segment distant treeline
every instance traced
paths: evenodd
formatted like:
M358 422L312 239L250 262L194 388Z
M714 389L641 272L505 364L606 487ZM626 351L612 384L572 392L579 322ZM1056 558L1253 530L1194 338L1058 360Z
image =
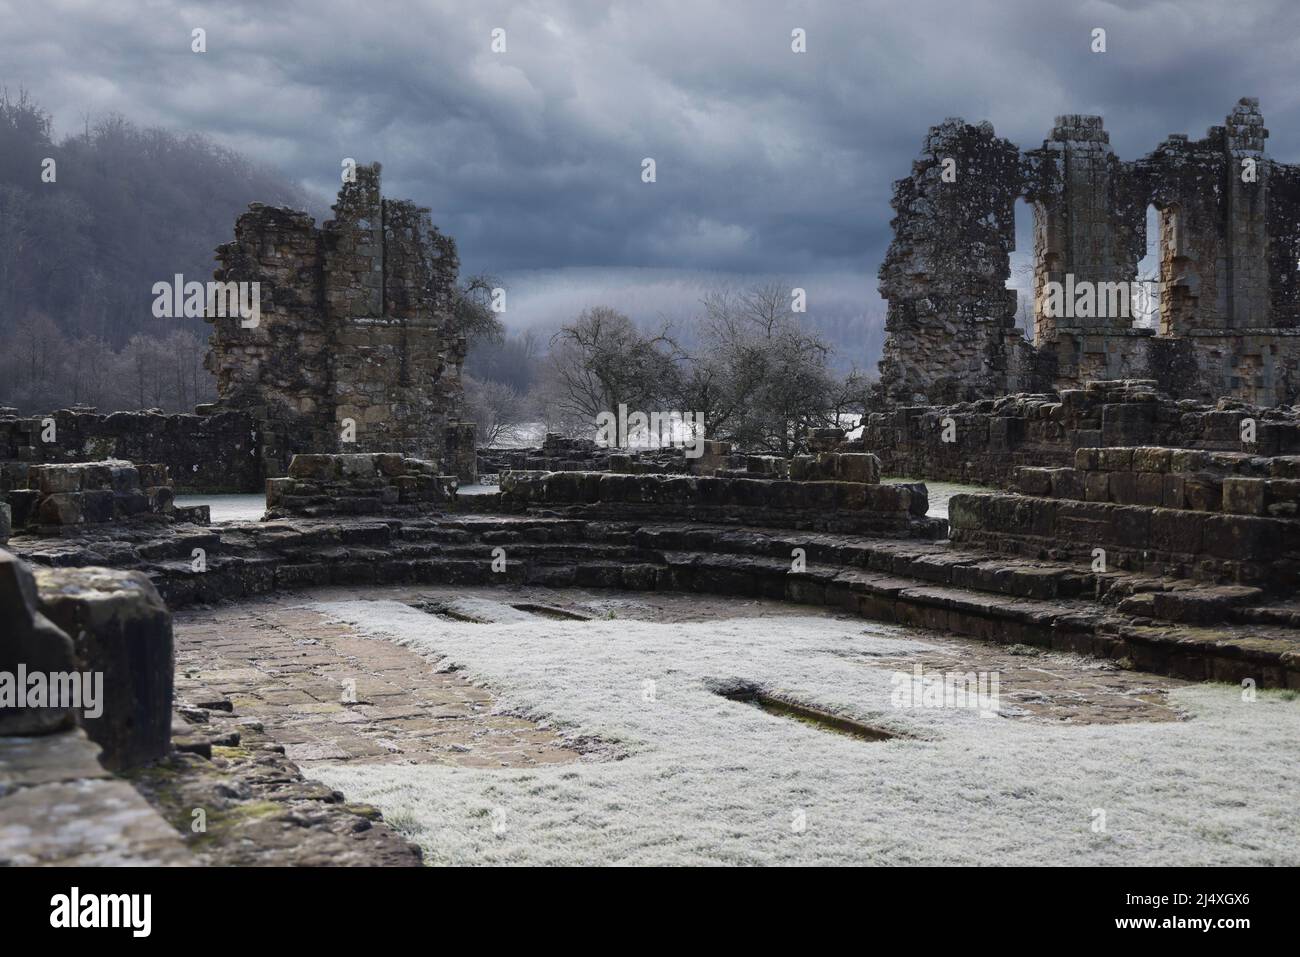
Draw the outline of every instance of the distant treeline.
M214 247L232 238L234 220L253 201L310 208L312 199L274 170L258 165L200 135L143 129L114 114L85 122L82 129L56 142L50 116L23 91L15 95L0 92L0 404L38 411L78 401L121 408L160 406L181 409L212 395L206 372L190 368L194 342L200 359L209 328L199 320L159 320L152 315L153 284L180 274L203 282L212 277Z

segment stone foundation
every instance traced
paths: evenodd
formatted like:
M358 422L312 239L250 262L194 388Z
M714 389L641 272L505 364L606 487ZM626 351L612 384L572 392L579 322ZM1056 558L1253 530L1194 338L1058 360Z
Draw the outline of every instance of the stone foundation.
M999 494L982 495L954 494L948 505L953 543L1009 554L1087 564L1097 560L1096 548L1104 551L1105 568L1216 583L1245 584L1285 593L1300 583L1300 524L1293 520L1232 514L1213 514L1169 508Z
M46 416L24 417L0 415L0 492L26 487L26 472L29 465L80 463L114 460L163 464L180 492L228 493L260 490L263 479L259 429L254 419L244 413L231 411L206 415L177 415L154 412L118 412L106 415L84 410L59 410Z
M158 464L136 466L124 461L109 461L54 465L31 465L24 470L28 488L13 489L7 496L13 523L18 528L44 534L69 534L81 526L118 522L171 521L197 521L206 523L208 510L204 507L178 509L174 504L174 493L166 466Z
M885 535L935 537L942 534L942 523L925 518L929 500L923 484L877 485L860 480L806 481L698 476L641 475L589 472L507 472L501 478L500 506L507 510L546 510L587 517L604 516L626 520L676 518L706 522L733 522L761 526L866 532ZM869 475L867 456L844 456L845 462L856 462L856 471Z
M456 476L439 475L436 464L394 453L357 453L353 454L305 454L293 456L287 477L267 480L267 517L376 514L408 516L442 511L454 498L457 482Z
M884 474L998 486L1010 486L1019 467L1070 467L1079 448L1159 446L1271 456L1300 454L1300 416L1289 410L1266 410L1226 401L1210 407L1190 400L1175 401L1156 392L1151 382L1123 380L1089 382L1085 388L1045 394L1021 394L948 406L902 407L866 416L862 438L844 446L864 449L880 457ZM1242 421L1255 420L1255 443L1242 442Z

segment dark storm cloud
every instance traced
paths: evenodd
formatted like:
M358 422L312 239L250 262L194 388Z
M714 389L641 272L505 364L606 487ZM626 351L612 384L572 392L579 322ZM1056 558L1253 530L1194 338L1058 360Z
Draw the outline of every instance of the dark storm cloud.
M1006 2L766 3L665 0L653 3L399 3L323 0L309 2L100 4L57 0L0 0L0 81L29 88L66 133L87 113L119 112L138 122L201 131L279 167L324 197L333 194L342 157L383 161L387 192L430 205L436 222L458 239L467 268L504 274L582 266L792 275L861 273L866 289L888 242L890 181L906 173L928 126L950 116L992 120L999 133L1026 147L1039 144L1058 112L1100 112L1122 157L1146 152L1171 131L1201 135L1243 95L1258 95L1271 130L1270 153L1288 161L1300 158L1300 95L1294 83L1300 8L1291 2L1081 3ZM640 163L648 155L658 162L658 183L642 184ZM494 27L505 28L508 52L494 55L488 46ZM208 53L190 53L192 28L207 29ZM1107 53L1089 52L1092 28L1107 29ZM790 31L807 30L807 54L790 52Z

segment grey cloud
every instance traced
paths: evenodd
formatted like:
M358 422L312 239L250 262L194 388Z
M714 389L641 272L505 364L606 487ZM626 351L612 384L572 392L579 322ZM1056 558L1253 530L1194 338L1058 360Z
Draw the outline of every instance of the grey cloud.
M1300 159L1300 102L1290 88L1300 10L1286 2L1083 3L1001 2L740 3L673 0L654 3L398 3L320 2L116 5L0 0L0 82L26 86L54 113L60 133L76 126L84 112L118 111L139 122L201 131L285 170L329 202L342 156L384 162L388 192L420 200L460 245L466 269L506 274L558 269L575 281L573 268L697 270L705 274L861 273L867 291L888 239L890 182L905 174L928 126L952 115L991 120L1000 134L1028 147L1038 144L1059 112L1100 112L1121 155L1144 153L1170 132L1204 133L1242 95L1258 95L1273 134L1269 150L1284 159ZM809 53L791 54L788 37L796 25L807 30ZM643 185L639 176L642 156L656 158L659 182ZM207 29L209 53L189 53L189 30ZM1089 53L1089 30L1107 29L1108 53ZM506 28L508 53L489 52L490 30Z

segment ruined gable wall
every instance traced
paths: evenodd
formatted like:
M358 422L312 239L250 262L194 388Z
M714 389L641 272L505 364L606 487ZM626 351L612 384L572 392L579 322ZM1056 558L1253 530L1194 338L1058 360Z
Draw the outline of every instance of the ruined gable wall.
M262 316L257 328L246 328L238 317L208 319L214 326L208 365L218 376L219 407L244 409L262 424L266 475L284 475L295 453L394 451L438 461L444 451L445 431L460 399L464 341L452 334L450 305L458 268L454 241L436 231L426 209L381 197L379 164L357 167L355 180L344 184L334 208L335 218L318 228L307 214L255 205L237 222L235 242L219 248L218 280L261 283Z
M1152 379L1171 395L1209 401L1224 395L1266 406L1300 399L1300 274L1300 174L1263 154L1267 132L1255 99L1242 98L1221 126L1212 127L1202 141L1172 134L1152 153L1134 162L1121 162L1112 152L1100 116L1062 115L1041 148L1023 154L1019 186L989 173L997 164L973 164L974 176L943 184L938 175L942 157L973 149L983 132L985 152L993 130L951 121L932 129L911 178L895 184L895 238L881 270L881 293L888 301L888 333L878 394L885 404L978 399L1015 392L1070 389L1094 380ZM1049 314L1046 307L1047 283L1131 284L1137 280L1137 264L1146 251L1146 210L1149 202L1160 212L1160 330L1135 328L1133 310L1078 316ZM997 252L1012 247L1014 225L998 226L1018 195L1032 203L1035 215L1035 342L1030 346L992 335L987 316L982 326L963 321L970 303L983 310L1009 275L1007 258ZM994 241L969 226L983 223L994 229ZM1253 178L1241 174L1252 163Z
M464 342L450 334L449 317L458 264L454 242L432 226L428 210L410 203L385 200L379 195L378 166L358 168L357 183L345 185L335 209L336 219L325 225L327 307L339 348L334 354L333 397L338 418L356 422L356 451L399 451L437 460L444 454L447 418L457 407L461 391L460 368L464 358Z
M884 355L881 362L881 381L894 401L958 401L989 393L1004 386L1017 361L1010 356L1021 338L1014 328L1015 294L1005 286L1014 239L1014 202L1022 191L1023 171L1018 150L1007 141L996 137L990 124L970 125L957 118L930 129L921 158L914 163L911 177L896 182L893 199L895 236L880 270L880 291L888 301ZM953 160L954 182L944 181L945 160Z
M260 425L261 454L266 474L280 474L294 453L335 441L334 417L326 400L333 375L328 346L333 336L322 307L323 273L321 238L309 214L254 203L236 222L234 241L217 248L218 269L213 273L217 281L259 283L260 315L256 326L246 326L242 316L206 317L213 327L205 366L217 376L218 408L243 410Z

